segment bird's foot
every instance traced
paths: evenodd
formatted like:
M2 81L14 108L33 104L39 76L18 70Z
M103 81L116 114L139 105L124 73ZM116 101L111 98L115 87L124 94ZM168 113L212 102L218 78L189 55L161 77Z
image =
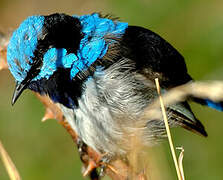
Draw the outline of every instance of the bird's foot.
M96 169L100 167L99 174L100 177L104 176L106 168L108 168L112 171L117 174L118 172L111 164L110 166L110 162L114 160L114 156L108 153L105 153L101 155L99 159L96 160L89 157L87 150L87 145L83 142L81 138L78 138L77 141L78 150L80 155L81 161L88 165L86 166L88 167L84 168L83 175L84 177L88 175L93 176L97 176L97 172Z

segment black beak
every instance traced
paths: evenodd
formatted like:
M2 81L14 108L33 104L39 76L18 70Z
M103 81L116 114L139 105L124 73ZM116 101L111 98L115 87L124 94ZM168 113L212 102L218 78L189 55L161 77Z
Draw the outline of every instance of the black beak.
M22 83L24 82L18 83L17 81L16 85L13 95L11 104L14 105L17 100L25 89L26 89L27 85L27 83Z

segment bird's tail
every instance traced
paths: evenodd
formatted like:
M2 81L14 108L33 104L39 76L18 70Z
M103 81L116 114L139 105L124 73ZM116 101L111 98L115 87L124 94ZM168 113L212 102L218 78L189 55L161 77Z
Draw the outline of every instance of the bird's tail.
M215 102L211 100L207 99L195 98L193 98L193 102L194 101L202 105L204 105L217 110L219 111L223 111L223 102L222 101L220 102Z

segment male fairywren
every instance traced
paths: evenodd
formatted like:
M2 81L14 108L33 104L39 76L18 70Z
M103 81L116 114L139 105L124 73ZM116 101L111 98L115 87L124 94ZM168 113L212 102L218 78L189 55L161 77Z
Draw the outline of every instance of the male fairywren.
M162 119L147 120L142 128L137 128L137 121L143 111L157 96L154 79L159 78L161 87L164 92L174 87L193 81L188 73L183 57L178 51L156 33L142 27L132 26L114 19L104 17L96 13L88 15L78 16L71 16L64 14L55 13L47 16L31 16L26 19L13 34L9 43L7 53L7 60L10 70L16 81L16 86L12 100L13 105L25 89L29 89L43 95L48 95L61 109L72 128L76 131L81 140L96 151L102 153L107 153L111 155L117 155L126 154L129 150L126 144L120 143L126 141L125 131L131 132L138 131L142 136L141 141L143 145L148 145L152 144L165 136L165 127ZM200 121L196 119L187 101L173 105L167 107L168 120L171 127L182 127L201 134L207 136L206 132ZM197 102L222 111L223 107L223 103L215 103L209 100L197 99L193 99Z

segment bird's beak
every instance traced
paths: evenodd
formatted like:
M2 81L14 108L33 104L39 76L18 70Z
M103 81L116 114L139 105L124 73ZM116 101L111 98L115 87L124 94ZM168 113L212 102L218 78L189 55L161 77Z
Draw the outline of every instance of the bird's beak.
M27 85L27 83L20 82L22 83L17 82L15 88L13 95L11 104L14 105L17 100L25 89L26 89Z

